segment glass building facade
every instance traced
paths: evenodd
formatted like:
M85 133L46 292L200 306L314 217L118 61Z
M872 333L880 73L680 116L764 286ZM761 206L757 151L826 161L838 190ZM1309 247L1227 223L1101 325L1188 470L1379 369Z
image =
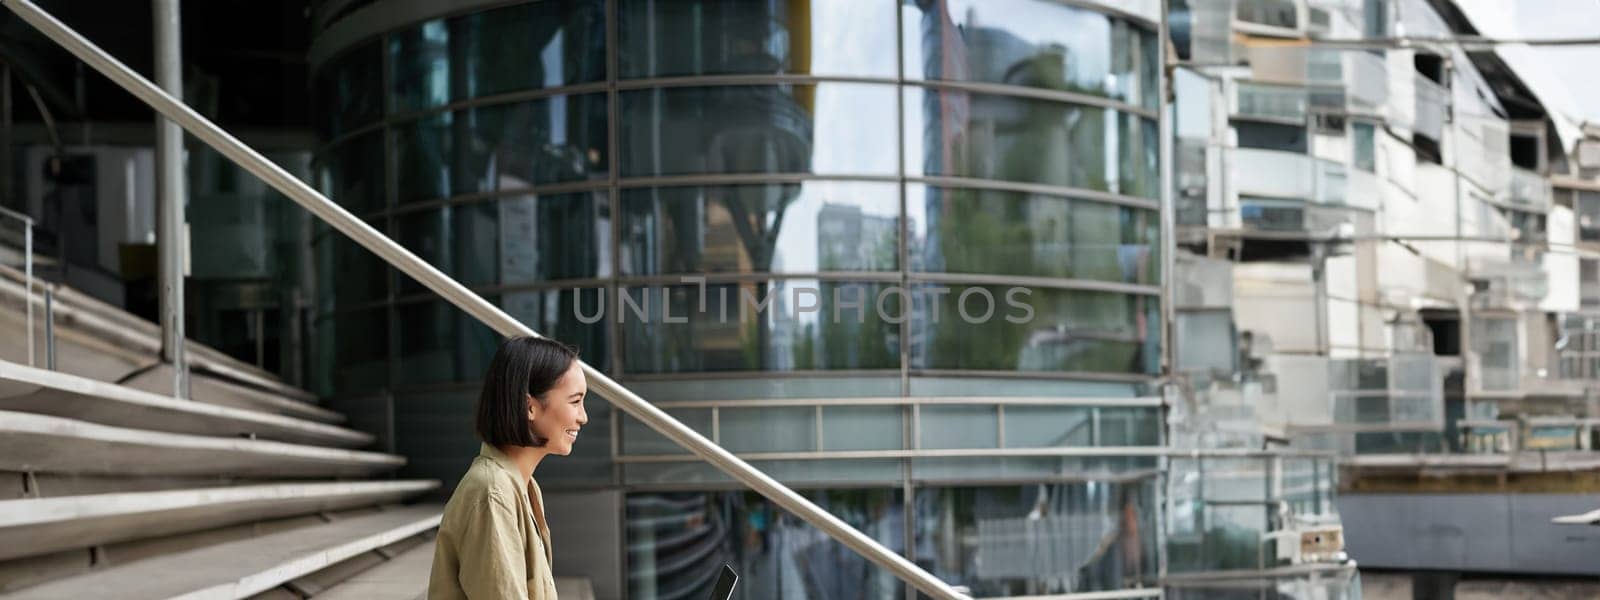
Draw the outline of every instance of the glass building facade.
M436 12L379 22L359 7L323 30L314 91L323 143L312 162L315 182L332 199L536 330L579 346L585 360L880 541L975 596L1050 594L1155 586L1158 569L1160 399L1152 397L1162 352L1156 26L1148 19L1096 4L1041 0L549 0L534 2L437 3ZM624 543L615 549L630 600L704 597L717 564L734 563L744 598L908 598L900 582L596 399L576 454L540 467L546 491L620 490L625 497ZM476 451L470 412L497 335L325 226L315 232L317 391L336 397L386 396L389 440L415 475L453 480Z

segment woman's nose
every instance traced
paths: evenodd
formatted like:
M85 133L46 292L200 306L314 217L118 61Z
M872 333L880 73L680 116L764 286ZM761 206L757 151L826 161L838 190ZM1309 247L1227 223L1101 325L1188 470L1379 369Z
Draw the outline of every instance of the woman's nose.
M581 426L586 425L588 421L586 410L580 409L580 413L578 417L577 423Z

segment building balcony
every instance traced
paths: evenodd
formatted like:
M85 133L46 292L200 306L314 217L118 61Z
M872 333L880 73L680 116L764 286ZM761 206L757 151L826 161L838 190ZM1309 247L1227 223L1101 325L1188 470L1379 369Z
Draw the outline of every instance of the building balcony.
M1366 112L1374 112L1380 110L1387 102L1389 94L1386 62L1383 56L1365 52L1341 52L1344 75L1343 80L1347 90L1347 95L1351 109Z
M1549 212L1552 202L1552 195L1550 183L1546 178L1535 172L1529 170L1513 167L1511 173L1509 198L1512 204L1521 207L1525 207L1537 212Z
M1415 112L1412 131L1435 140L1441 139L1443 125L1446 119L1450 103L1448 89L1417 73L1414 77L1415 105Z
M1342 431L1438 431L1444 426L1443 376L1435 358L1431 353L1407 352L1384 358L1360 359L1335 359L1329 361L1329 397L1333 418L1332 430Z
M1279 37L1299 37L1306 29L1306 18L1307 8L1303 0L1234 0L1234 29L1249 34Z
M1241 118L1296 123L1304 123L1307 114L1308 96L1306 88L1302 86L1272 84L1249 81L1233 80L1228 83L1230 116Z
M1314 204L1340 206L1345 204L1348 196L1350 175L1348 167L1342 163L1316 158L1300 153L1252 148L1229 149L1234 184L1241 196L1246 196L1302 200Z

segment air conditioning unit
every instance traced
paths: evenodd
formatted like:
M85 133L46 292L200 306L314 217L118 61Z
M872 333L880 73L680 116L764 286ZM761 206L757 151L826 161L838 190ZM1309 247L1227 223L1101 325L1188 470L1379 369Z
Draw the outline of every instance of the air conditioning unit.
M1341 525L1302 525L1268 533L1263 536L1263 542L1270 541L1276 542L1276 559L1280 564L1285 563L1295 565L1321 563L1340 563L1346 559Z

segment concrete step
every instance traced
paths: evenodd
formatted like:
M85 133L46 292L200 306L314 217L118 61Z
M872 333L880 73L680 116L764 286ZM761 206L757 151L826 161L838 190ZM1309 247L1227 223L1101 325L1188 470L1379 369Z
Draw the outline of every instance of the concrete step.
M234 437L254 435L266 439L341 447L363 447L373 442L373 436L366 433L291 417L189 400L183 400L79 376L0 361L0 409L87 420L106 425L171 432Z
M328 567L352 557L438 527L442 505L424 505L396 509L315 526L301 528L150 558L20 590L5 598L98 598L113 597L131 600L163 598L242 598L271 589L285 582Z
M149 492L116 493L0 501L0 560L39 555L62 550L175 534L294 515L335 511L353 507L394 503L439 487L437 480L308 483L285 483Z
M335 411L301 400L286 397L248 386L207 376L197 371L192 371L190 379L190 398L194 401L217 405L264 412L332 424L344 423L345 416ZM125 378L121 384L136 389L162 395L171 395L175 371L171 365L162 363L149 366Z
M133 476L160 475L222 475L263 478L331 477L364 477L403 466L405 458L386 454L291 444L264 440L220 438L106 426L73 419L11 411L0 411L0 470Z
M425 599L436 541L430 540L407 550L386 562L363 571L326 590L312 595L315 600L418 600ZM566 600L594 600L595 594L590 580L581 578L556 577L557 597Z
M158 325L68 287L36 281L31 299L34 306L35 366L44 366L45 351L43 289L48 285L54 292L53 312L58 369L104 381L114 381L160 361L161 335ZM283 399L315 404L315 395L286 383L274 375L189 339L185 345L187 359L194 373L235 384ZM7 343L0 343L0 358L24 365L27 361L26 289L21 273L0 266L0 328Z
M425 598L436 542L430 541L412 548L386 562L361 572L325 591L312 595L317 600L411 600Z

